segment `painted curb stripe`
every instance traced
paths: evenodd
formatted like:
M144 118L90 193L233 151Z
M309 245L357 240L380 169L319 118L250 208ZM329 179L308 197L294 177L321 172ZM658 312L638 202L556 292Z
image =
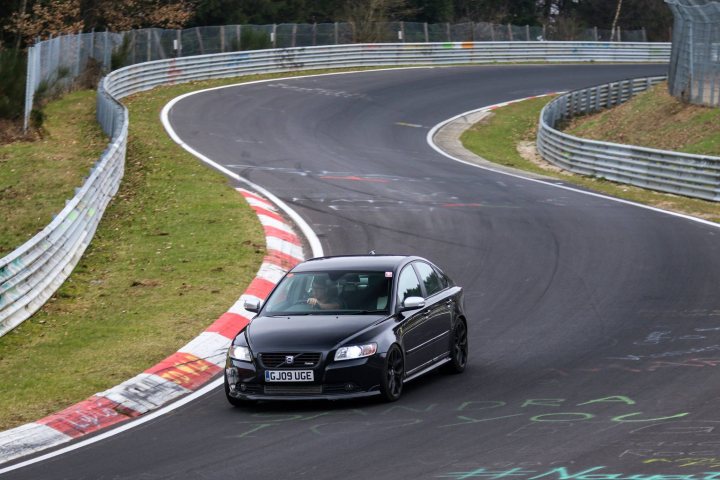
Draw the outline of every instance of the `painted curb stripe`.
M265 215L259 214L258 217L260 221L264 228L267 227L271 227L281 231L284 231L290 233L294 233L292 229L289 229L286 223L279 221Z
M235 313L227 312L220 317L212 326L208 328L207 332L215 332L228 338L233 338L235 334L243 328L249 323L249 319L244 316Z
M194 355L189 353L177 352L156 365L145 371L145 373L157 375L190 390L194 390L205 384L208 381L217 373L222 369L216 365Z
M37 423L50 427L72 438L77 438L140 415L140 413L128 408L119 407L117 403L102 397L94 396L57 413L41 419Z
M278 238L297 245L300 245L300 240L294 232L288 232L272 226L263 226L266 236L270 236Z
M252 206L252 209L259 215L263 215L271 218L275 220L280 222L284 222L284 220L281 215L270 210L260 207L256 206Z
M267 280L256 277L251 283L248 288L246 292L250 295L256 296L262 300L266 298L274 287L273 283Z
M4 432L0 432L0 459L11 459L64 443L73 438L48 426L36 423L30 423Z
M191 391L157 375L142 373L135 377L119 385L96 395L104 397L118 404L143 414L156 409L165 404L181 396L191 393Z

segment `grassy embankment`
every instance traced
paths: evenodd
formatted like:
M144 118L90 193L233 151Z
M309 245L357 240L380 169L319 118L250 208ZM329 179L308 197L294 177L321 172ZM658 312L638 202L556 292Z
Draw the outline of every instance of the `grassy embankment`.
M709 108L682 104L667 94L667 84L661 84L621 106L592 115L575 119L563 130L571 134L599 140L693 153L720 156L720 108ZM520 155L518 147L525 147L535 141L537 123L540 111L550 99L542 98L518 103L496 110L494 115L480 122L464 133L461 139L466 148L490 161L528 171L542 174L613 196L637 202L708 219L716 222L720 221L720 205L716 203L656 192L604 180L561 172L527 155Z

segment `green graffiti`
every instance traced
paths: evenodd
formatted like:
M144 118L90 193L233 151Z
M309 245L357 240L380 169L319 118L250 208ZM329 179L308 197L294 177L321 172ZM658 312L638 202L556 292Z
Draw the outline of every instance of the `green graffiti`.
M628 397L624 396L609 396L611 397L606 397L589 401L583 403L577 404L578 406L587 405L595 403L623 403L629 405L633 405L637 403Z
M566 413L556 413L544 414L531 417L530 421L541 422L564 422L583 421L592 419L595 415L587 413L571 412ZM565 417L575 416L572 418L565 418Z
M664 417L659 417L647 419L626 420L627 418L632 417L639 415L642 415L643 411L634 413L623 415L612 418L612 421L617 422L651 422L658 421L675 419L684 417L690 414L688 413L680 413L675 415Z

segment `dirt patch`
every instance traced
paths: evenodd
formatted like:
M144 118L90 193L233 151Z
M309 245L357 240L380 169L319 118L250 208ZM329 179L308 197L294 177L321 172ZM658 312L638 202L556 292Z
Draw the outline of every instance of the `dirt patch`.
M537 151L536 144L532 141L523 140L518 142L516 146L517 151L520 156L545 170L557 173L567 173L561 168L544 160L541 155Z

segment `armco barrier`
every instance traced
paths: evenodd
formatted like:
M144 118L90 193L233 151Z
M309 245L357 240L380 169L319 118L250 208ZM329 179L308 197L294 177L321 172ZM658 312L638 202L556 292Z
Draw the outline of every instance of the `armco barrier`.
M232 77L251 74L344 67L434 65L527 62L668 62L671 44L571 42L478 42L474 43L366 44L310 47L237 52L155 61L129 66L111 73L100 82L97 98L97 117L103 129L113 140L98 162L85 184L52 223L21 247L0 260L0 335L4 334L31 316L59 287L75 266L91 239L107 204L116 191L123 174L128 124L128 112L118 101L123 97L161 85L216 78Z
M633 96L666 79L666 77L651 77L616 82L571 92L557 98L544 107L541 113L537 139L538 150L544 159L564 169L580 174L598 177L645 188L715 201L720 200L720 157L680 153L579 138L559 131L555 128L559 122L576 116L590 113L625 102Z

